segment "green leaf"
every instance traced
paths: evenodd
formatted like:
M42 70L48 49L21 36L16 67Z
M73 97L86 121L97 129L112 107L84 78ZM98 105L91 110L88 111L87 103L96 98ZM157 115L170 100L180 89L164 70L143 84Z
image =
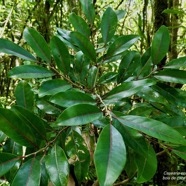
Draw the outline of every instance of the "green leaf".
M186 68L186 57L180 57L180 58L172 60L165 65L164 68L176 69L185 68Z
M165 26L161 26L155 34L153 39L152 42L151 52L152 60L153 64L159 64L163 58L164 58L169 49L170 39L168 28Z
M70 107L65 110L64 111L58 118L56 124L58 126L74 126L86 124L94 121L95 120L99 119L102 115L101 111L97 108L98 107L93 105L87 104L79 104Z
M51 59L50 52L50 50L47 43L41 34L32 28L26 28L23 33L23 36L26 41L31 47L38 56L42 59L48 63L50 63Z
M186 160L186 147L185 146L181 146L179 147L174 147L176 148L172 149L172 152L176 154L178 156L185 160Z
M80 0L80 1L82 8L83 11L87 19L92 26L94 21L95 16L95 12L94 7L92 1L93 0Z
M186 141L181 134L171 127L159 121L145 117L129 115L127 116L118 117L114 116L122 125L130 127L134 129L142 132L148 135L158 139L161 140L175 144L181 144L186 145Z
M83 52L85 56L94 62L96 62L96 52L92 43L82 34L78 32L71 32L70 36L75 44L79 47L79 49Z
M45 157L46 163L45 161L47 171L49 175L50 179L53 184L53 185L58 186L66 186L68 182L69 170L68 161L64 152L63 149L56 145L51 149L51 150L49 154Z
M24 146L26 146L33 147L33 146L37 147L35 136L32 130L12 111L7 109L0 108L0 130L1 130L8 136L16 142Z
M15 67L9 71L9 76L12 78L22 78L26 79L35 78L44 78L54 76L55 74L51 71L46 68L35 65L23 65Z
M156 154L153 148L152 148L149 143L148 148L146 151L146 156L142 156L138 154L136 154L135 162L136 162L137 167L138 171L137 176L137 183L143 183L149 181L155 175L157 168L157 163Z
M24 122L26 124L31 128L35 135L37 139L47 140L46 139L46 130L45 126L47 127L48 124L46 123L40 118L28 110L22 107L18 106L15 106L12 108L15 114L16 113Z
M17 162L19 161L19 157L16 156L16 155L8 153L0 153L0 177L7 173L16 163Z
M98 178L99 182L100 185L109 186L110 186L114 183L121 173L123 169L126 162L126 149L125 144L121 135L112 125L107 125L102 131L99 137L94 156L95 165Z
M113 57L113 56L121 54L132 46L139 38L139 36L135 35L125 35L127 36L122 36L117 38L109 47L106 55L105 58L106 59Z
M71 60L70 55L66 46L57 36L53 36L50 43L51 51L54 57L54 59L58 68L65 74L68 74L70 69L70 62Z
M110 41L113 36L114 36L117 26L117 16L115 12L113 11L111 7L108 7L106 11L104 12L101 22L101 32L103 40L105 44L109 41Z
M24 163L18 171L11 184L11 186L19 186L23 185L28 186L39 186L40 184L40 179L41 173L40 162L35 158L33 158Z
M71 13L69 17L69 20L72 24L75 29L79 32L84 35L88 38L89 38L90 34L90 29L88 25L83 18L82 18L78 16L74 13Z
M16 101L17 105L21 106L29 110L33 110L34 102L34 94L31 87L27 82L23 81L21 81L16 87L15 91L14 95L15 93Z
M36 58L33 56L27 51L21 47L14 43L8 40L0 38L0 52L16 56L23 59L31 61L36 61Z
M137 71L138 73L140 66L141 68L140 54L138 52L134 51L130 51L126 53L123 57L121 63L120 61L118 76L117 80L119 84L120 83L127 79L137 75Z
M89 69L88 74L87 80L88 88L93 89L95 87L98 73L98 68L95 66L93 66Z
M154 75L154 77L161 81L167 82L178 83L182 84L186 84L186 71L182 70L172 69L167 69L163 70Z
M140 91L141 90L145 87L151 86L151 85L155 84L155 81L151 79L146 79L142 80L128 82L125 82L118 86L114 88L109 92L105 95L102 97L106 100L105 101L113 102L111 101L122 99L126 97L128 97Z
M51 102L57 105L64 107L70 107L74 105L81 104L87 104L96 105L96 103L94 99L89 95L81 92L75 91L67 91L65 92L61 92L57 94L56 94L50 98L50 102Z
M51 79L53 80L48 80L43 82L39 89L39 97L42 97L48 95L54 95L60 92L64 92L71 88L71 85L69 84L65 81L61 79Z
M99 84L104 84L112 82L116 80L118 73L116 72L108 72L104 74L99 78Z

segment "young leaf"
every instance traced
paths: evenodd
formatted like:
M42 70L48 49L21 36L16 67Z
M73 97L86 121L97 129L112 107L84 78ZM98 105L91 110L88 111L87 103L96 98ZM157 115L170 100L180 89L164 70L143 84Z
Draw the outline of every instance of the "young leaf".
M33 56L27 51L21 47L14 43L8 40L0 38L0 52L2 52L8 54L13 55L26 60L32 61L36 61L36 58Z
M139 38L139 36L135 35L125 35L127 36L122 36L116 39L109 47L106 55L105 58L106 59L113 57L113 56L121 54L132 46Z
M50 98L50 102L51 102L57 105L64 107L70 107L74 105L81 104L87 104L96 105L96 103L94 99L90 96L87 94L81 92L73 91L68 91L64 92L61 92L57 94L56 94Z
M31 158L33 159L30 159L22 165L20 169L18 171L11 184L11 186L25 185L26 186L39 186L40 184L40 179L41 173L40 162L35 158Z
M29 126L26 125L13 111L6 109L0 108L0 130L2 131L8 136L16 142L24 146L26 146L33 147L33 146L37 147L36 141L34 133Z
M182 84L186 84L186 71L184 70L170 69L166 69L162 71L161 71L154 75L154 77L161 81L167 82L178 83Z
M101 111L97 108L98 107L93 105L87 104L79 104L70 107L65 110L64 111L58 118L56 124L58 126L76 126L86 124L94 121L95 120L99 119L102 115Z
M145 87L151 86L151 85L155 84L155 81L151 79L145 79L143 80L133 81L129 82L125 82L120 85L119 86L114 88L109 92L105 95L102 97L106 100L104 101L111 101L109 102L116 100L122 99L123 98L128 97L136 93Z
M98 178L99 182L100 185L109 186L111 186L116 180L121 173L123 169L126 162L126 149L125 144L121 135L113 126L109 125L107 125L102 131L99 137L94 156L95 165Z
M17 86L15 90L15 94L16 100L17 105L21 106L29 110L33 110L34 102L34 94L31 87L27 82L21 81Z
M136 154L135 162L136 162L137 167L138 171L137 176L137 183L143 183L148 181L155 175L157 168L157 163L156 154L154 150L150 145L149 143L148 148L146 151L146 156L142 156L138 154Z
M15 163L19 161L19 157L16 156L16 155L8 153L0 153L0 177L7 173L15 164Z
M92 43L82 34L78 32L71 32L71 34L70 35L73 41L79 48L84 54L85 56L94 62L96 62L96 52Z
M71 58L70 60L70 55L66 46L57 36L53 36L50 43L51 50L54 57L54 59L58 68L65 74L68 74L70 69L70 64Z
M84 35L88 38L89 38L90 34L90 29L88 25L83 18L82 18L78 16L74 13L71 13L69 17L69 20L72 24L75 29L79 32Z
M23 65L15 67L9 71L9 76L12 78L22 78L26 79L35 78L44 78L54 76L55 74L51 71L46 68L35 65Z
M95 11L93 5L92 0L80 0L80 1L82 8L83 11L87 19L92 26L94 21L95 15Z
M51 59L50 50L47 43L41 34L32 28L26 28L24 31L23 36L26 41L31 47L38 56L42 59L48 63L50 63Z
M50 179L53 184L53 185L60 186L66 186L68 182L69 170L68 161L64 152L63 149L56 145L51 149L51 150L49 154L46 156L45 161L46 159L45 165L46 163L46 169L49 175Z
M165 56L168 51L170 42L170 38L168 28L165 26L161 26L155 34L153 39L152 41L151 52L152 60L153 64L159 64L161 61Z
M56 94L60 92L64 92L72 87L71 86L70 84L69 84L65 81L61 79L51 79L53 80L48 80L43 82L40 87L39 90L39 97L42 97L48 95L52 95Z
M148 135L158 139L161 140L175 144L179 144L186 145L186 141L181 134L171 127L159 121L145 117L129 115L128 116L116 117L116 118L122 125L130 127L134 129L142 132Z
M105 44L109 41L110 41L112 37L113 37L117 27L117 17L116 13L111 9L113 8L108 7L106 11L104 12L101 22L101 32L103 40Z

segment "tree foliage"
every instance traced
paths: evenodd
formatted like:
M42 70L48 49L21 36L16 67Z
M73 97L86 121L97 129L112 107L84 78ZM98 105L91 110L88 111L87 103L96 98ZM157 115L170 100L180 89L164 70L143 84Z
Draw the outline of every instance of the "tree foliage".
M96 17L93 1L80 1L84 15L80 16L74 13L70 14L69 21L74 27L70 30L58 28L56 33L48 42L48 38L44 37L36 30L32 28L24 28L23 37L32 52L7 39L0 39L0 52L16 56L25 62L9 70L8 77L16 80L15 102L8 107L2 106L0 110L0 141L2 145L0 156L0 175L12 185L41 185L45 186L50 183L54 185L67 185L71 181L84 185L92 184L94 180L102 186L110 186L114 184L123 184L129 182L137 184L150 182L156 173L158 164L156 153L162 153L154 147L159 144L163 151L181 159L186 160L185 118L186 93L181 89L175 88L175 84L186 84L185 57L173 59L160 69L158 65L168 53L170 44L169 29L165 26L161 26L154 35L149 48L142 53L134 49L139 47L138 41L143 37L133 33L122 35L117 32L119 18L117 12L110 7L105 10L101 18ZM101 25L96 24L97 20Z

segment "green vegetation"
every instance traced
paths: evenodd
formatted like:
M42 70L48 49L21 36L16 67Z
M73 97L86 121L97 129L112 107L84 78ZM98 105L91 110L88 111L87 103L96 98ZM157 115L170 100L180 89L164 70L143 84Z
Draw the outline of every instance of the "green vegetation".
M24 45L6 38L0 38L0 51L4 59L13 59L16 63L7 72L7 78L12 80L7 87L6 91L10 91L7 97L13 100L4 100L3 94L0 104L0 175L3 185L20 186L54 185L58 186L75 185L98 185L102 186L121 185L139 185L144 184L157 185L161 182L167 184L184 184L185 180L172 179L169 173L185 173L185 167L183 163L186 158L186 141L185 137L186 129L185 125L186 121L185 109L186 105L186 92L181 88L186 82L186 56L179 56L182 52L170 56L170 46L173 41L168 27L164 25L160 26L152 36L150 43L143 31L138 26L138 32L123 33L120 21L125 19L126 10L116 11L109 6L99 18L91 0L79 0L82 12L77 8L70 14L66 24L71 26L59 28L53 36L41 34L43 30L25 27L22 36L24 40ZM47 34L52 32L52 26L45 25L48 30ZM165 169L164 163L170 162ZM57 8L53 6L54 15ZM10 84L14 83L15 88Z

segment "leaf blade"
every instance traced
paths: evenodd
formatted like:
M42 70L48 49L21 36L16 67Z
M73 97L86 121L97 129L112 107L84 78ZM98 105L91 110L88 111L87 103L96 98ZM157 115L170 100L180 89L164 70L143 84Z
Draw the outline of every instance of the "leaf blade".
M50 63L51 59L50 52L50 50L47 43L41 34L32 28L26 28L23 33L23 36L26 41L31 47L38 56L42 59L48 63Z
M12 55L19 57L23 59L32 61L36 61L36 58L33 56L27 51L18 45L8 40L0 38L0 52L1 52Z
M58 118L56 124L58 126L74 126L86 124L98 119L102 116L102 114L101 112L96 106L88 104L77 104L79 105L74 105L70 107L63 111L63 112Z
M165 26L161 26L155 34L153 39L152 41L151 54L152 58L152 62L157 65L157 63L158 65L161 61L165 56L168 51L170 42L170 38L168 28Z
M115 181L118 177L123 169L126 161L126 148L122 137L120 133L113 126L109 125L107 125L103 130L100 135L96 148L94 156L95 163L96 169L97 174L100 185L111 186Z
M54 76L54 73L51 71L43 67L42 67L35 65L23 65L15 67L14 68L10 70L8 75L10 76L8 77L15 78L22 78L26 79L35 78L44 78Z

